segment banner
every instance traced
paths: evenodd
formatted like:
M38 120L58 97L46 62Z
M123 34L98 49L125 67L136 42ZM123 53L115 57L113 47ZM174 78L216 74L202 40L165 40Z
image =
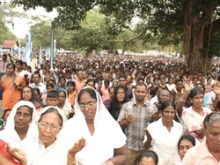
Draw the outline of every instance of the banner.
M27 65L31 65L32 57L32 35L30 31L28 42L27 40L25 51L24 53L24 57L23 61L27 63Z

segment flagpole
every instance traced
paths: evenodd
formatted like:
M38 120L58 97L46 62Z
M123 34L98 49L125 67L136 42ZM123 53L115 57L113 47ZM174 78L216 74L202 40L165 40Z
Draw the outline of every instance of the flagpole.
M53 25L51 22L51 42L50 55L50 68L53 69L54 53L54 38L53 29Z

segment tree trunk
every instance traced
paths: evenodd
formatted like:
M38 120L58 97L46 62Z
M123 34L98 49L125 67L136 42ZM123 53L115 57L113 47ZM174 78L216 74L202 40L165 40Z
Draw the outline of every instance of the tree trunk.
M199 72L206 73L211 70L211 59L208 54L209 50L209 45L211 40L211 36L210 33L212 29L211 15L212 17L214 10L214 9L208 7L210 6L203 6L204 10L200 16L199 17L199 13L195 14L195 11L198 6L198 4L196 0L189 0L188 2L187 9L184 16L184 31L183 35L184 39L183 44L183 49L187 66L187 67L191 73L197 73ZM199 4L200 6L201 8L201 4Z

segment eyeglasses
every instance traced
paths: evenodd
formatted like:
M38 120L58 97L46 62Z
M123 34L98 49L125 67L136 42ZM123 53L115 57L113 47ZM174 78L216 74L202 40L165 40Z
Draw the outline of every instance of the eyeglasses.
M92 108L95 104L96 106L96 102L87 102L89 103L81 104L79 105L81 109L85 109L87 107L88 108Z
M49 124L45 122L39 122L38 125L40 128L47 129L45 128L50 127L50 129L56 131L60 129L61 127L62 126L51 124Z

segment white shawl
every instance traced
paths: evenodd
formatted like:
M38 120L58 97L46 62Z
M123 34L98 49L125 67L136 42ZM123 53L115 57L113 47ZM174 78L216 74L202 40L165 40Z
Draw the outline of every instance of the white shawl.
M34 144L30 144L32 147L32 151L27 155L28 161L28 165L61 165L62 163L61 158L62 153L61 152L61 148L58 140L55 141L54 143L46 148L39 138L39 136L38 137ZM50 108L55 108L62 117L63 118L63 122L65 122L65 120L60 109L56 107L52 106L48 106L43 109L42 110L39 115L38 120L40 119L41 115L45 112ZM57 135L57 140L58 139L59 132ZM37 134L39 135L39 133Z
M66 122L64 127L61 132L61 136L60 140L62 141L63 153L65 153L64 162L66 162L67 154L68 150L81 138L84 137L86 140L86 144L85 148L76 154L76 160L80 163L84 165L100 165L109 159L113 157L114 149L119 148L125 145L126 141L126 137L123 133L119 125L112 117L102 102L100 94L94 89L89 87L81 88L81 90L88 88L92 89L96 92L97 104L96 114L94 121L95 131L93 135L91 135L89 130L84 116L80 109L78 101L78 94L77 96L75 106L75 111L76 113L74 117Z
M4 130L0 132L0 139L10 144L13 149L15 147L27 153L31 150L31 146L30 146L26 144L32 143L36 140L37 136L37 123L36 125L37 112L34 105L30 102L21 100L23 101L19 101L16 105L15 104L7 120L6 126ZM26 136L22 141L15 130L15 126L14 117L16 113L18 108L22 106L27 106L32 108L33 110L32 116L32 120L29 124L29 128Z

